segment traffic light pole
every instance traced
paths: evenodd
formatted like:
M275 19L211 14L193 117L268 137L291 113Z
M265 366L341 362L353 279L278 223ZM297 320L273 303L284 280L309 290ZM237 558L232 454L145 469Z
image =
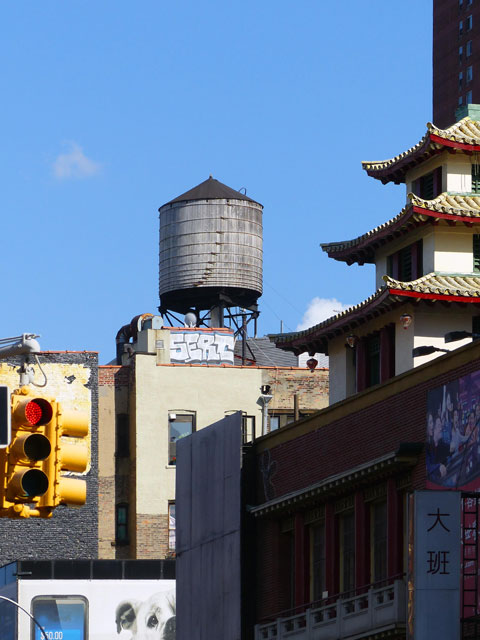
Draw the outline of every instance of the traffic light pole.
M37 626L40 630L44 639L44 640L48 640L48 638L44 629L36 619L25 609L15 601L5 596L0 595L0 599L8 602L14 605L19 609L28 615L30 618Z

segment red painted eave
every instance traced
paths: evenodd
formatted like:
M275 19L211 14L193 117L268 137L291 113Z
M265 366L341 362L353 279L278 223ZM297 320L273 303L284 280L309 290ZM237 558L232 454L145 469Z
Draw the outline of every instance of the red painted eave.
M414 291L409 291L393 289L389 289L389 293L392 295L412 298L453 302L472 303L480 304L480 297L460 296L431 293L425 293Z
M446 147L467 151L475 152L476 151L480 151L480 145L477 145L462 143L443 138L434 134L430 134L430 140L436 143L441 144Z

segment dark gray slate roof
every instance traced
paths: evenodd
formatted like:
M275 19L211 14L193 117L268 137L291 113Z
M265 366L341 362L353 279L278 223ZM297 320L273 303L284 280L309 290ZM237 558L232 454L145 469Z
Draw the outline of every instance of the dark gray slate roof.
M166 203L167 205L179 202L194 200L227 199L245 200L256 204L260 204L248 197L244 194L229 187L210 176L209 178L195 187Z
M247 338L247 343L253 353L253 359L250 350L246 347L246 365L253 364L252 360L255 360L255 365L260 366L295 367L307 365L298 364L298 358L291 352L283 351L275 347L274 343L271 342L268 337L262 337L260 338ZM241 364L242 348L242 341L238 339L235 343L235 365ZM322 354L321 357L316 356L319 363L318 368L328 368L328 358Z

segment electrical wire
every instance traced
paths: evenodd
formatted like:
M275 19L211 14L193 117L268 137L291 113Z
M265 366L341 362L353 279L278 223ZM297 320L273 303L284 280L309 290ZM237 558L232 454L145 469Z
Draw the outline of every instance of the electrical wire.
M36 383L36 382L32 380L32 384L37 387L42 388L46 386L48 381L47 376L41 365L38 357L36 353L33 353L34 356L37 364L44 377L44 381L43 384Z

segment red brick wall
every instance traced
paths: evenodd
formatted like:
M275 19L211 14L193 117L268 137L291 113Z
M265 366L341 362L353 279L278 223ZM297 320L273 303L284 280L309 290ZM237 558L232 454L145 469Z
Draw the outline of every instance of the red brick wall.
M99 386L126 386L129 384L130 366L118 366L106 365L98 367Z
M445 373L430 377L424 373L422 382L411 371L411 386L399 392L351 413L345 408L344 417L328 422L324 416L329 416L328 409L293 428L283 443L273 445L282 434L275 434L264 439L257 457L257 504L301 489L327 478L397 450L401 442L425 442L427 391L480 369L480 358L476 358ZM275 615L284 608L288 600L288 583L282 567L285 562L285 549L281 549L282 543L279 522L261 517L257 523L257 608L258 620ZM424 488L426 479L425 456L423 452L412 472L412 488ZM261 470L266 464L271 469L269 495L265 496ZM398 549L389 550L389 565L398 567L400 559L392 557ZM428 370L434 374L438 369L432 364ZM303 508L292 506L292 513ZM403 545L399 538L397 547L401 550ZM304 432L294 438L295 430ZM402 385L393 382L393 390ZM272 447L268 449L268 438L272 441Z

